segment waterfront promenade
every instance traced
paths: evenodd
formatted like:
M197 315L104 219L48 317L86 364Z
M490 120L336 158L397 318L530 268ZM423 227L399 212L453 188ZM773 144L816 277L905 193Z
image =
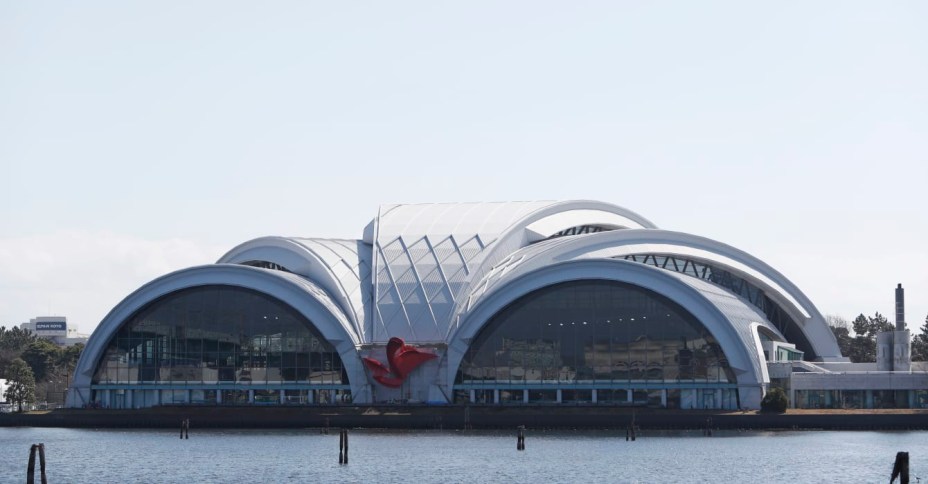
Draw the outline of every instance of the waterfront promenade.
M0 414L0 426L58 427L75 428L177 428L183 419L190 419L192 428L305 428L309 427L418 429L511 428L522 424L531 428L590 429L625 429L632 423L644 429L674 429L679 430L712 428L717 429L813 429L838 430L928 430L928 410L911 409L857 410L790 410L782 414L747 411L704 411L595 406L560 407L542 406L501 407L497 406L411 406L260 407L246 406L169 406L129 410L105 409L63 409L45 412L29 412L21 414Z

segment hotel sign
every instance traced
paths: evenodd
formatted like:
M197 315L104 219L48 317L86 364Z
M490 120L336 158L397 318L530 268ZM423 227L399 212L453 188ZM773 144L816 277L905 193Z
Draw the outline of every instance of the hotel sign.
M66 322L36 322L35 327L36 331L67 331Z

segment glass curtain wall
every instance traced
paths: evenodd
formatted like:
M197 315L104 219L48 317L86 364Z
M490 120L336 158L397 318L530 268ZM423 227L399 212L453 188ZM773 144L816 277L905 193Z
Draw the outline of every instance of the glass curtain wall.
M202 286L173 293L154 302L127 321L111 340L93 378L93 384L133 384L150 383L173 384L240 384L244 385L297 383L321 385L348 385L348 380L338 354L308 320L280 301L261 293L233 286ZM262 400L281 399L279 392L261 392L254 397ZM229 393L229 401L242 400ZM171 394L170 401L182 398Z
M613 383L631 388L636 382L653 383L697 383L701 385L737 382L725 356L717 342L697 319L673 301L652 291L634 285L604 280L583 280L552 285L522 297L493 317L478 334L463 360L456 377L456 384L555 385L594 383L606 389Z

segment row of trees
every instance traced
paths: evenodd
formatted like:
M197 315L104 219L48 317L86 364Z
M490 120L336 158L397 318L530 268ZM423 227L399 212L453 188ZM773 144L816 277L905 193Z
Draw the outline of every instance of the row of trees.
M0 326L0 378L5 378L8 382L8 388L5 396L6 400L18 406L22 412L22 405L34 402L37 394L48 400L62 401L72 372L83 348L83 344L62 348L26 330L14 326L11 330Z
M876 362L876 335L881 332L893 330L895 326L885 317L878 312L871 316L859 315L850 323L845 319L839 316L827 316L828 323L837 340L840 349L843 355L849 357L852 362ZM928 361L928 316L926 316L925 321L920 330L921 332L912 338L911 353L912 361Z

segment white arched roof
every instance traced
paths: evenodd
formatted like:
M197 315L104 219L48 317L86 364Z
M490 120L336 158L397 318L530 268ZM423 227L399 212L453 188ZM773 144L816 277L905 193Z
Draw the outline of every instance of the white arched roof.
M762 261L741 250L710 239L678 232L653 229L649 230L625 230L562 238L539 243L516 252L495 266L474 288L465 304L460 307L454 319L459 320L489 292L508 283L512 278L539 268L568 260L611 259L636 254L662 254L689 258L726 269L760 288L795 321L819 357L827 361L842 358L836 341L824 318L807 297L787 278Z
M755 327L761 326L782 338L778 330L766 321L765 317L753 307L728 292L702 280L636 263L614 259L577 259L550 264L525 272L520 271L503 284L488 292L462 317L460 325L448 340L446 380L449 393L459 366L470 344L486 323L501 310L521 297L542 288L558 283L577 280L606 280L629 283L661 294L683 307L701 322L721 346L736 376L739 386L759 388L769 382L764 356L758 353Z
M274 237L263 237L240 244L221 257L217 263L242 264L254 261L271 262L311 280L326 291L350 321L356 333L364 341L370 321L367 303L370 299L371 281L371 249L369 245L357 240Z
M444 342L461 301L469 296L471 284L482 279L485 272L512 253L532 243L549 237L564 229L586 225L609 229L654 228L653 224L642 216L621 207L597 201L572 201L560 202L545 201L537 202L465 203L382 206L378 216L365 232L365 238L373 245L373 312L371 342L383 342L396 335L410 341L431 342Z
M183 269L158 278L143 286L125 298L109 312L89 338L76 367L68 400L68 406L78 406L89 401L90 387L94 372L107 346L118 329L140 310L153 301L172 293L188 288L209 285L235 286L254 290L273 297L288 305L311 321L324 338L336 348L343 362L354 395L361 395L366 387L366 376L355 347L360 343L360 339L345 316L324 291L308 280L298 275L285 272L230 264L216 264Z

